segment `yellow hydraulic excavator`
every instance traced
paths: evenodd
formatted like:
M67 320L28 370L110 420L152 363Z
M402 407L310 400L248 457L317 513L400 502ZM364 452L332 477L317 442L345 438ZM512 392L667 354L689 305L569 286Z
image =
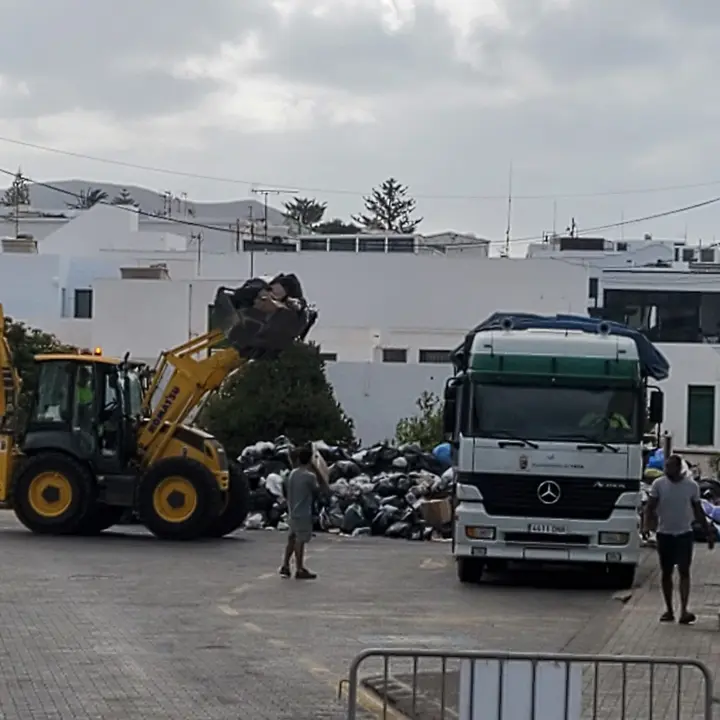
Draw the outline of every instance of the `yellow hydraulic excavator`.
M99 349L92 353L37 355L38 379L23 427L18 427L17 412L20 384L6 337L0 335L0 361L4 385L0 408L0 503L12 508L21 522L35 533L95 535L117 523L128 508L134 511L149 530L161 538L183 540L224 536L241 526L248 512L249 490L243 474L234 471L219 441L191 423L204 401L232 374L242 370L246 364L276 356L294 342L305 338L318 315L307 303L295 275L281 275L268 281L256 277L237 289L219 288L214 302L214 329L162 354L147 383L140 367L125 359L104 357Z

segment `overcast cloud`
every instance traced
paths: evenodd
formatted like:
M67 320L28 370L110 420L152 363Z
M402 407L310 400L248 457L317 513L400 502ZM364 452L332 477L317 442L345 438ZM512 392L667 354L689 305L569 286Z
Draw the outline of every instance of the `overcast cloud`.
M649 214L720 195L720 169L716 168L720 106L715 78L720 62L720 4L709 0L231 0L193 1L127 0L119 5L82 0L0 0L0 135L77 152L275 186L287 186L328 202L330 215L345 217L361 208L361 194L392 174L415 192L426 231L450 228L498 239L504 235L509 164L514 165L513 235L534 236L551 227L554 211L561 227L574 215L582 228ZM0 144L3 168L18 166L34 179L88 178L186 192L196 200L224 200L248 195L250 186L172 177ZM624 229L628 237L646 232L711 241L719 230L720 206ZM705 187L580 198L567 196L702 183Z

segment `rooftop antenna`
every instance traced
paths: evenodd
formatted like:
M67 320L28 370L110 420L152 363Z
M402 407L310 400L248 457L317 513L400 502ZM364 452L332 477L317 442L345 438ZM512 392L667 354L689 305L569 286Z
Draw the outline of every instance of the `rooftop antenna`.
M504 250L501 257L509 258L510 254L511 221L512 209L513 174L513 165L511 161L509 169L508 184L508 195L507 218L505 237L505 243Z
M556 236L557 216L557 200L553 200L553 208L552 231L552 236L554 237Z
M621 210L620 221L621 219L620 226L620 237L623 242L625 238L624 233L625 221L624 210Z

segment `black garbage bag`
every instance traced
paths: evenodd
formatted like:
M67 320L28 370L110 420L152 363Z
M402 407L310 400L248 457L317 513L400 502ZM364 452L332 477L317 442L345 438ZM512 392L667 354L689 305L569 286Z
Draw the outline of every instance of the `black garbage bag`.
M409 539L412 532L412 525L407 522L398 521L392 524L385 532L385 536L389 538L402 538Z
M395 482L395 486L398 493L403 494L408 493L411 489L415 487L415 482L410 476L398 476Z
M399 509L390 505L387 505L380 508L380 509L371 522L371 531L373 535L385 535L390 527L392 525L400 520L401 512Z
M362 506L357 503L353 503L348 506L344 513L343 524L341 529L343 533L350 534L358 528L367 526L367 522L365 519Z
M364 516L369 523L372 520L380 510L380 500L378 496L370 492L364 492L358 499L358 504L362 507Z
M399 509L404 508L406 504L406 500L402 497L397 495L393 495L382 498L380 501L381 508L390 506Z
M375 489L376 494L381 497L389 497L398 495L397 489L393 481L390 477L386 476L382 477L376 482Z
M296 341L304 339L317 319L317 312L309 307L303 295L299 281L295 275L278 275L269 282L259 278L251 278L239 288L221 287L217 290L213 307L214 326L222 331L228 340L241 355L253 359L275 356Z
M279 523L283 518L287 511L287 504L282 500L276 500L267 514L267 525L271 527L277 527Z
M360 475L361 471L357 464L350 460L338 460L329 467L329 481L333 482L341 478L350 479Z

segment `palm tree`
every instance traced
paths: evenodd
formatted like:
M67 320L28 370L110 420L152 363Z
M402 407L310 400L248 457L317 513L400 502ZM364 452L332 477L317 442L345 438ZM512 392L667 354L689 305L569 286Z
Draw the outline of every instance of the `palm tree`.
M96 204L107 201L109 195L105 191L99 188L88 188L84 191L81 190L77 197L77 201L73 203L67 203L68 207L75 209L90 209Z

